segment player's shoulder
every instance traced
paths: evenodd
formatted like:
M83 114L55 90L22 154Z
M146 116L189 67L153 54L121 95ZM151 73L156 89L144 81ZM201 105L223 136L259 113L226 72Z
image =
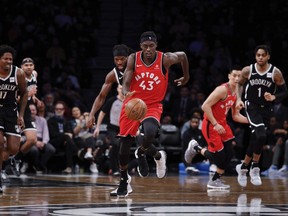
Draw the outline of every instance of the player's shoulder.
M20 74L21 75L25 75L25 72L20 68L16 66L14 67L16 67L15 72L18 76Z
M35 70L34 70L31 72L35 75L33 76L37 76L38 74L39 73Z

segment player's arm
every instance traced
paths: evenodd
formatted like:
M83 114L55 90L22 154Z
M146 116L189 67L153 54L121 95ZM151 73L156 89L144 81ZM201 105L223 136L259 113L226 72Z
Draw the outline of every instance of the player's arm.
M123 77L122 90L123 95L126 97L132 96L134 93L135 92L130 92L130 87L132 79L132 78L134 71L135 57L135 53L133 53L128 57L127 64L126 69L125 69Z
M241 114L239 109L236 108L236 104L234 104L231 109L232 114L232 118L235 122L244 123L249 123L247 118Z
M189 71L189 64L187 56L185 52L179 51L177 52L173 52L175 53L168 52L164 54L164 58L163 63L166 69L169 69L171 65L180 63L182 68L183 73L183 77L178 78L180 79L175 79L174 82L177 83L177 86L185 85L189 80L190 76Z
M213 114L212 110L212 106L217 103L217 102L222 100L226 97L227 93L227 90L225 86L218 86L207 98L204 102L201 107L203 111L212 125L214 126L218 124L218 123Z
M95 99L90 112L89 115L86 125L89 128L91 128L95 121L95 113L101 108L105 101L106 97L110 91L114 83L118 82L117 81L113 70L106 75L104 84L102 86L100 92Z
M264 96L267 101L271 101L280 102L288 96L288 92L286 82L285 84L285 79L284 79L281 71L277 68L276 68L274 72L274 81L277 87L277 91L276 91L275 95L273 95L269 93L265 93Z
M97 119L97 123L93 134L94 137L98 137L100 133L100 127L106 114L106 113L101 110L99 114Z
M248 80L250 72L250 66L247 66L242 69L238 83L236 90L237 100L236 105L237 109L241 110L244 106L242 99L241 101L243 91L243 87L247 80Z
M24 126L24 121L23 119L25 108L27 104L28 97L27 86L24 71L21 69L17 69L17 79L19 91L19 95L20 97L19 101L20 111L19 109L18 123L20 127Z

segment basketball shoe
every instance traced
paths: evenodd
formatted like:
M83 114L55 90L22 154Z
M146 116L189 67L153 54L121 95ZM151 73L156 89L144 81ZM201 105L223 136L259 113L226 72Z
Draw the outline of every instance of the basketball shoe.
M4 193L3 192L2 183L2 178L0 178L0 194Z
M140 147L138 147L135 151L135 156L137 160L138 158L138 163L137 170L140 176L143 177L147 177L149 174L149 168L148 163L146 159L146 155L143 153L144 154L140 154L138 151Z
M18 176L19 178L20 174L20 165L21 161L19 160L17 160L13 157L11 157L10 160L11 169L14 175Z
M119 187L118 185L117 192L117 196L120 197L126 197L128 194L128 176L127 179L122 177L120 179Z
M260 168L258 167L252 167L254 168L250 169L250 173L249 171L250 177L251 179L250 180L253 185L258 186L262 184L262 182L260 176Z
M194 147L199 145L197 141L193 139L189 142L189 143L187 148L185 152L185 161L190 164L197 153Z
M128 175L128 179L127 190L128 194L132 193L133 191L132 187L131 186L131 177L132 176ZM118 188L114 189L114 190L110 192L110 196L117 196L117 192Z
M248 169L241 169L242 164L238 164L237 166L236 164L236 171L238 174L238 175L237 179L240 186L245 187L247 186L247 175Z
M207 191L208 189L212 189L225 190L230 189L230 186L223 183L223 181L219 178L213 181L212 180L212 179L209 180L207 186Z
M156 174L158 178L162 178L165 177L167 171L166 162L167 156L166 152L161 150L161 151L158 152L161 154L161 158L158 160L157 161L154 157L154 161L156 162Z

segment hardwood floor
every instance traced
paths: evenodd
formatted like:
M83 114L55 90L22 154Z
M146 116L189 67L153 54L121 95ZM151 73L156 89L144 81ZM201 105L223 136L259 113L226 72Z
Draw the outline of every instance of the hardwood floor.
M263 184L260 186L253 186L249 181L246 188L242 188L238 185L236 176L224 176L223 178L231 187L230 191L207 191L206 186L208 179L208 175L192 176L172 174L163 179L159 179L152 175L146 178L141 178L137 176L132 176L132 184L133 191L129 196L124 199L110 196L110 193L117 185L119 178L110 176L98 175L21 175L20 177L10 176L3 184L4 192L0 197L0 215L75 215L79 216L84 215L200 215L288 215L288 192L287 175L282 177L272 178L262 177Z

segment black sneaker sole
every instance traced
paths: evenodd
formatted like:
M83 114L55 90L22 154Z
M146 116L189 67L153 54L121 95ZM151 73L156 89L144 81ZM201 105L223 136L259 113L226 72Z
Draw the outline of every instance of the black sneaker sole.
M144 178L149 176L149 171L147 175L142 175L140 171L140 167L138 166L137 165L137 170L140 177Z

